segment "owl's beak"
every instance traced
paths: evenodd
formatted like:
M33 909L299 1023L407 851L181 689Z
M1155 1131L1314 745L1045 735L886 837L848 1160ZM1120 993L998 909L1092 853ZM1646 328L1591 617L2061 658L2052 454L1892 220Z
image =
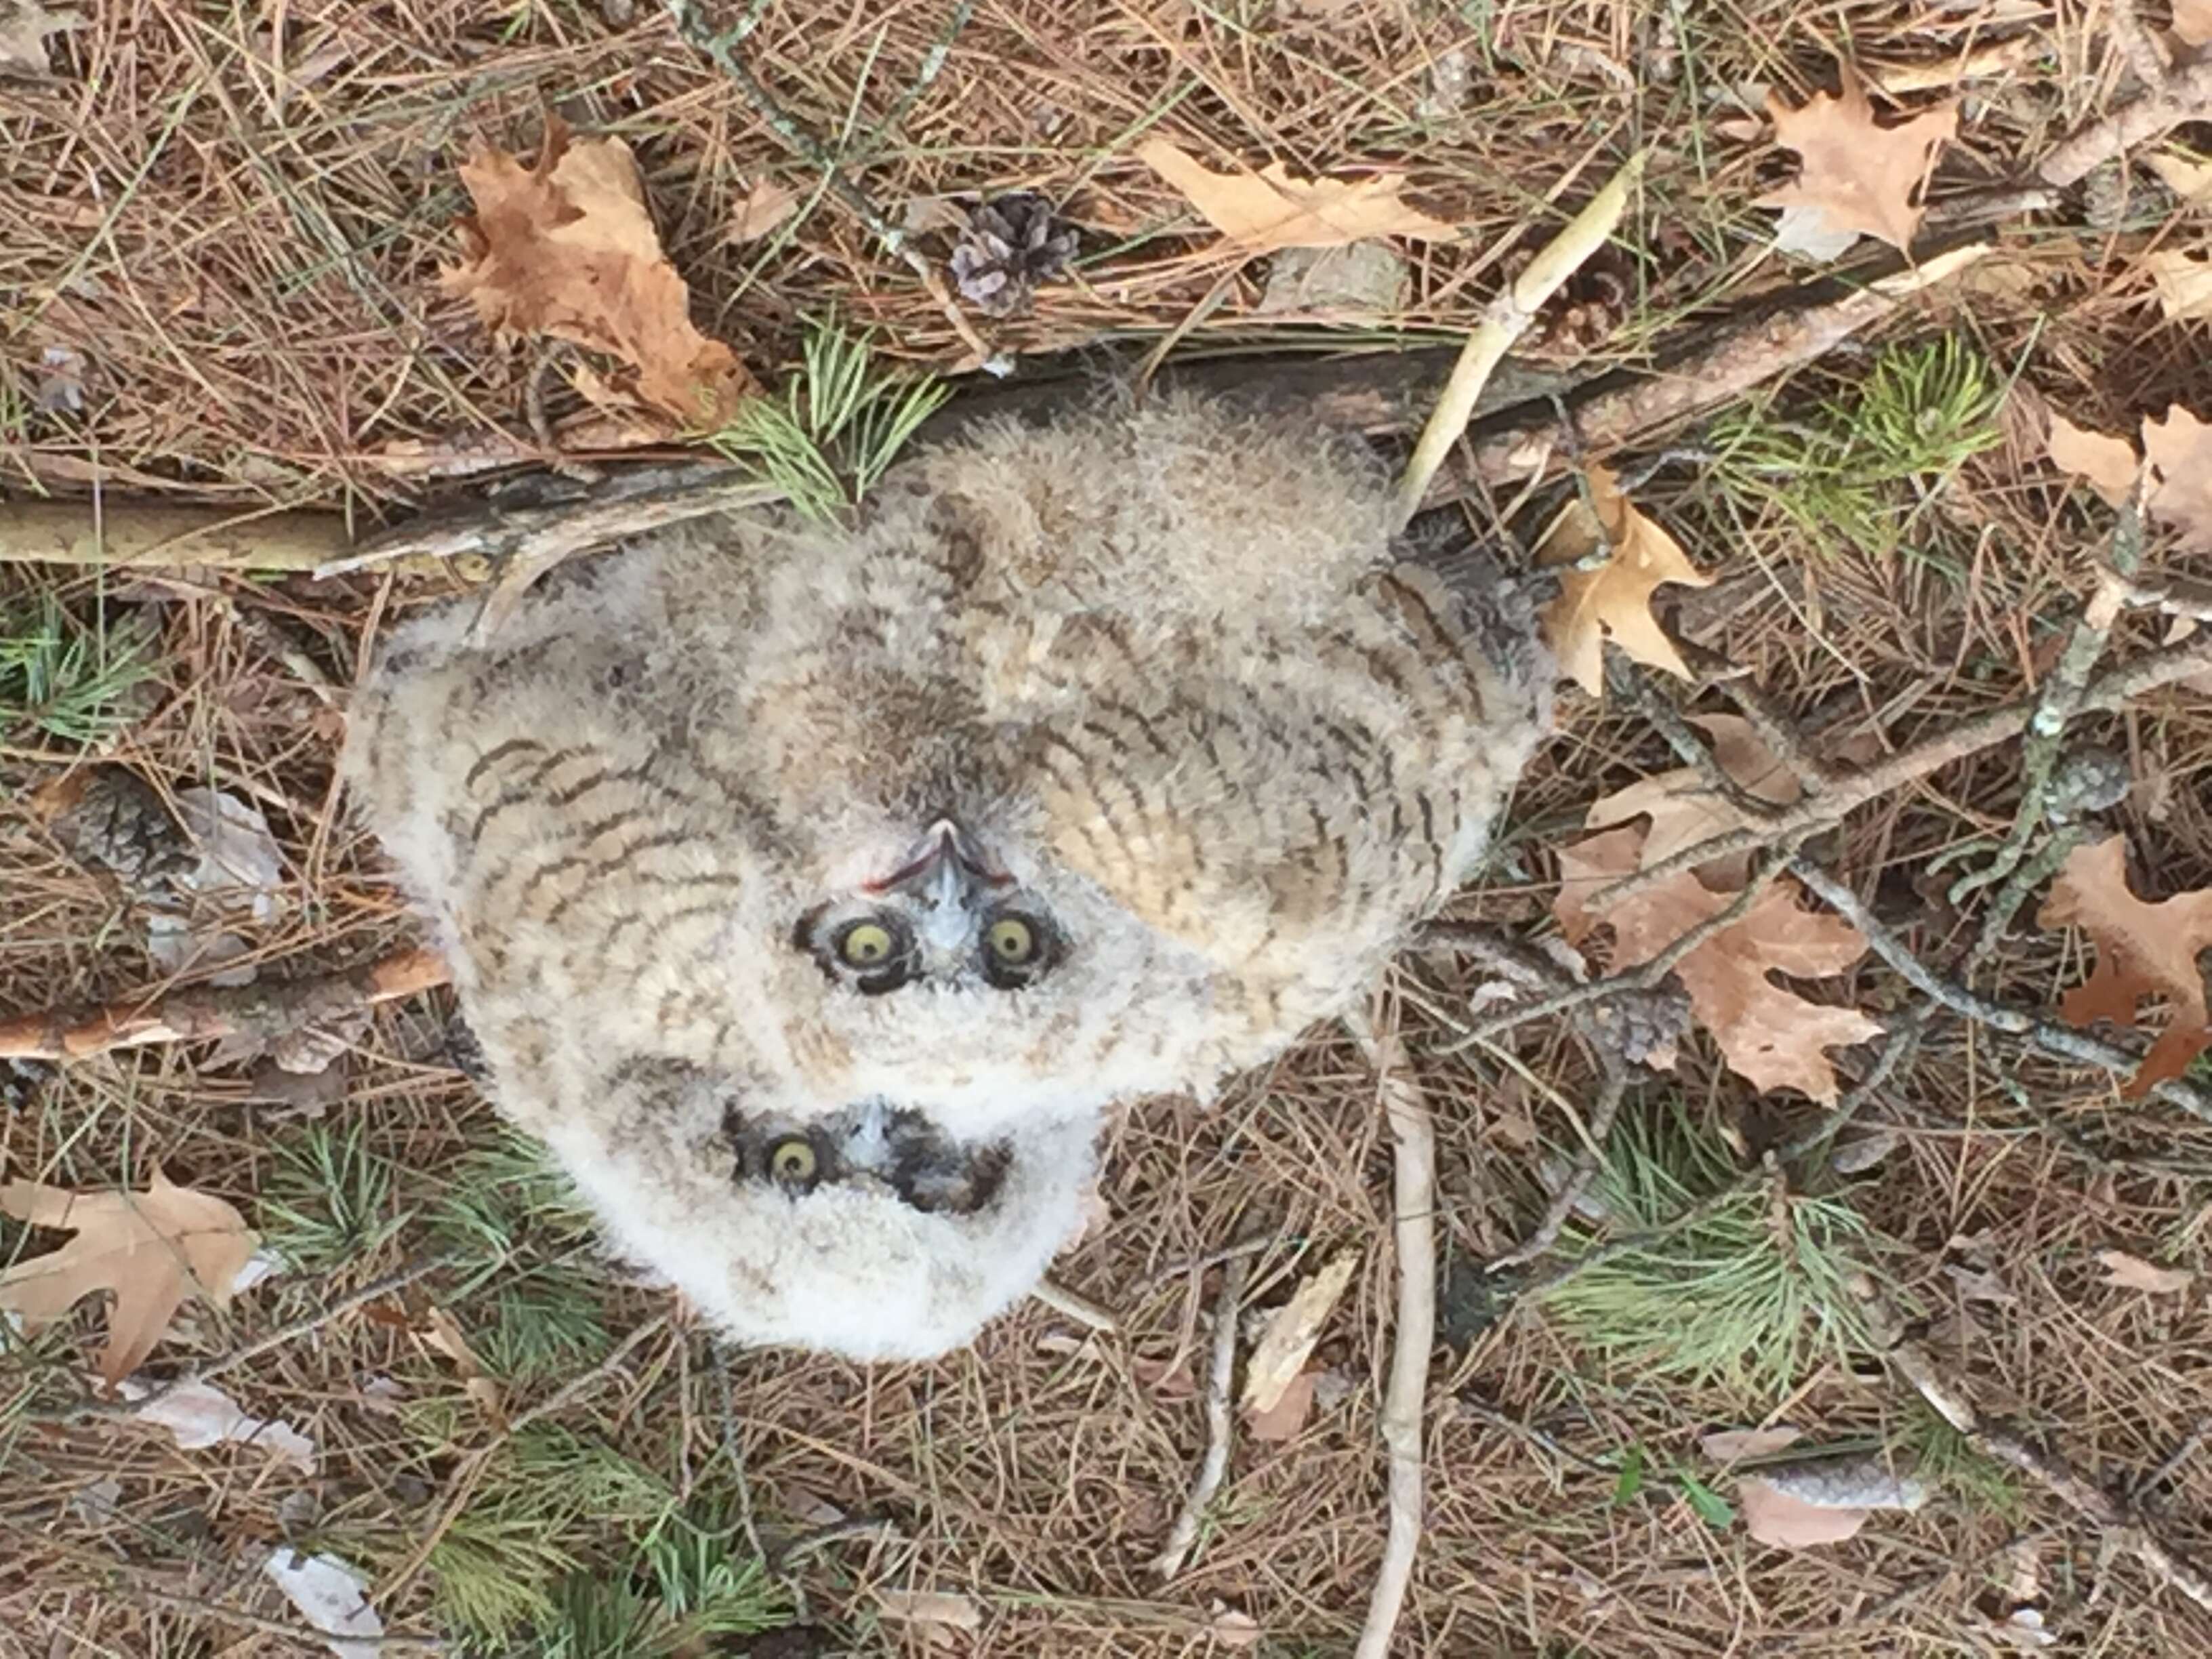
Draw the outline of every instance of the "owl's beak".
M953 821L944 818L931 826L908 862L883 882L872 884L877 892L908 894L941 913L973 908L994 890L1012 884L1012 877L994 868Z

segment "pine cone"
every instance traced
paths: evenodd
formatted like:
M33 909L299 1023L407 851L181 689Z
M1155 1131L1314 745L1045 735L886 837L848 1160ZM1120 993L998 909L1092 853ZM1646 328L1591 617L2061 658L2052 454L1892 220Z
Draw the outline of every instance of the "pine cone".
M1593 1039L1616 1052L1625 1060L1637 1064L1662 1064L1688 1026L1691 1010L1686 992L1671 977L1657 989L1649 991L1619 991L1592 1006L1587 1012L1587 1028Z
M951 255L950 268L962 295L991 316L1009 317L1026 312L1036 285L1059 276L1077 251L1079 239L1074 228L1057 220L1048 203L1035 193L1017 191L969 209L969 223Z
M111 872L139 895L153 893L197 863L197 852L159 794L132 771L112 765L87 769L39 792L33 804L58 842L72 858L93 871Z

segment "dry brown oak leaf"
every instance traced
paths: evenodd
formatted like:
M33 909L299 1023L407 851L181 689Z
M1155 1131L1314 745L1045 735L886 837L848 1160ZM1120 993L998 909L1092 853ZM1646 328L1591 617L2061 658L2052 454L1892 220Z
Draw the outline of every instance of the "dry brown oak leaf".
M1168 139L1155 137L1138 147L1136 155L1181 193L1238 253L1252 257L1287 248L1330 248L1384 235L1448 240L1458 235L1456 227L1423 213L1400 199L1408 181L1403 173L1378 172L1357 179L1293 179L1280 161L1255 173L1216 173Z
M470 300L484 322L502 336L545 334L610 355L627 365L616 389L684 428L708 428L725 422L756 385L729 346L700 333L688 317L688 287L662 252L630 150L617 138L572 142L565 125L555 120L532 167L502 150L480 150L459 168L477 211L456 222L464 244L464 260L441 273L444 288Z
M1662 526L1642 513L1620 489L1615 475L1600 465L1584 469L1589 499L1571 500L1547 529L1534 556L1545 567L1571 566L1605 550L1604 562L1594 568L1563 569L1559 594L1544 608L1540 623L1563 676L1573 679L1592 696L1602 695L1604 641L1610 639L1636 661L1688 678L1690 671L1649 608L1654 593L1664 583L1705 587L1713 578L1696 569L1678 542Z
M0 1212L30 1225L69 1231L76 1235L63 1247L0 1271L0 1310L16 1313L32 1328L60 1317L83 1297L103 1289L115 1293L98 1372L111 1386L137 1366L161 1339L174 1312L187 1297L197 1292L219 1309L228 1306L234 1283L259 1243L237 1209L217 1197L173 1184L156 1168L148 1191L78 1193L40 1182L11 1181L0 1185Z
M2043 927L2077 927L2087 934L2097 948L2097 959L2090 978L2063 998L2060 1010L2068 1022L2082 1028L2106 1018L2124 1027L2136 1024L2138 1002L2146 998L2163 998L2170 1009L2171 1020L2122 1094L2139 1099L2158 1083L2179 1077L2212 1043L2212 1020L2197 957L2212 945L2212 889L2190 892L2153 903L2135 896L2127 883L2124 835L2074 850L2060 870L2037 920Z
M2126 440L2075 425L2061 415L2052 414L2047 449L2053 462L2063 471L2083 478L2103 500L2117 507L2127 500L2134 489L2137 471L2147 462L2151 471L2144 502L2149 516L2180 532L2183 550L2212 553L2212 426L2176 403L2160 418L2143 417L2142 456Z
M1841 918L1799 908L1795 884L1778 880L1759 896L1747 914L1692 951L1676 967L1697 1022L1710 1031L1729 1066L1762 1091L1789 1086L1826 1104L1837 1097L1839 1082L1825 1050L1868 1041L1884 1028L1856 1009L1815 1004L1774 982L1771 972L1811 980L1842 973L1867 952L1867 940ZM1560 849L1561 887L1553 911L1568 941L1581 947L1602 923L1614 934L1607 964L1615 972L1650 961L1688 931L1729 907L1736 895L1708 888L1694 872L1682 872L1624 900L1592 908L1591 897L1599 889L1639 869L1645 830L1632 824L1607 830Z
M1915 201L1941 143L1955 137L1958 119L1956 103L1923 112L1896 125L1880 125L1863 85L1848 66L1842 66L1839 94L1818 94L1802 107L1792 108L1772 91L1767 106L1781 145L1797 152L1802 161L1797 180L1761 197L1753 205L1784 209L1801 207L1814 210L1830 228L1869 234L1902 250L1909 248L1925 210Z

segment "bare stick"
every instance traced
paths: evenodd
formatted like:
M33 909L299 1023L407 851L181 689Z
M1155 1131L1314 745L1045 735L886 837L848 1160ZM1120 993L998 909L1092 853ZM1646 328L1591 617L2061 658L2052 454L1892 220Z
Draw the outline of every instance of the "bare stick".
M1208 1443L1198 1474L1171 1529L1167 1544L1150 1565L1162 1581L1172 1579L1181 1570L1194 1542L1206 1510L1217 1493L1226 1470L1234 1433L1231 1397L1240 1304L1246 1275L1245 1258L1237 1255L1224 1261L1216 1304L1205 1408Z
M1955 906L1977 890L2008 878L2020 865L2049 811L2049 786L2064 743L2065 728L2079 709L2091 675L2127 599L2127 582L2139 565L2142 535L2141 511L2148 468L2139 468L2136 487L2120 512L2112 549L2110 573L2100 577L2098 589L2075 621L2060 659L2041 689L2023 742L2021 794L2013 825L1988 865L1965 873L1954 883L1947 897Z
M2003 1033L2023 1037L2048 1052L2117 1073L2134 1073L2141 1066L2142 1057L2027 1012L2000 1004L1942 977L1919 961L1847 886L1808 859L1792 858L1790 871L1855 927L1885 962L1923 994L1963 1017ZM2149 1093L2206 1121L2212 1121L2212 1093L2178 1079L2155 1084Z
M1486 307L1481 321L1466 340L1451 376L1409 459L1399 489L1396 521L1401 528L1419 509L1433 479L1462 434L1492 373L1509 349L1528 330L1544 303L1589 258L1617 228L1645 161L1640 151L1622 166L1591 200Z
M173 503L139 503L114 507L96 517L87 501L17 501L0 503L0 561L115 567L145 564L197 565L291 571L313 570L345 554L349 545L344 519L337 514L301 510L264 511Z
M0 1023L0 1057L69 1061L126 1048L244 1035L274 1040L383 1002L406 998L449 982L447 964L436 953L419 949L403 951L367 967L289 982L253 982L244 986L150 992L88 1012L52 1011Z
M1891 1366L1980 1452L2029 1476L2061 1501L2107 1532L2114 1543L2130 1548L2157 1578L2212 1612L2212 1578L2187 1557L2160 1538L2148 1519L2131 1504L2075 1470L2062 1455L2040 1450L2006 1424L1980 1415L1962 1385L1945 1373L1924 1343L1904 1337L1904 1322L1875 1284L1862 1276L1850 1288L1863 1305Z
M2212 57L2184 70L2166 76L2162 83L2132 100L2062 143L2045 157L2037 169L2040 179L2060 188L2076 184L2100 164L2185 122L2203 119L2212 113Z
M1592 388L1573 405L1571 431L1552 413L1517 421L1502 416L1472 436L1468 475L1490 486L1508 483L1544 469L1553 453L1575 448L1598 453L1617 449L1739 398L1751 389L1815 360L1864 328L1890 315L1910 296L1948 279L1990 252L1988 244L1973 244L1931 257L1925 263L1837 299L1777 310L1727 327L1662 362L1652 374Z
M1606 1076L1601 1097L1589 1120L1588 1144L1532 1235L1522 1244L1486 1264L1486 1272L1495 1273L1523 1266L1541 1257L1553 1249L1594 1180L1626 1091L1627 1074L1624 1063L1608 1054L1605 1058Z
M1031 1293L1038 1302L1096 1332L1111 1334L1119 1329L1115 1317L1109 1310L1047 1278L1040 1280Z
M1389 1529L1355 1659L1385 1659L1400 1616L1422 1534L1425 1493L1423 1416L1435 1326L1434 1126L1421 1091L1408 1070L1396 1031L1383 1032L1371 1015L1347 1023L1372 1066L1394 1138L1394 1227L1399 1280L1390 1372L1382 1407L1380 1428L1389 1453Z
M1820 829L1875 799L1961 759L2008 740L2027 728L2039 705L2039 699L2018 701L1944 729L1860 771L1835 773L1826 791L1767 813L1764 823L1722 833L1680 851L1593 894L1592 904L1614 903L1678 873L1717 858L1776 843L1787 835ZM2101 711L2118 708L2144 692L2212 668L2212 635L2150 653L2091 682L2081 707Z

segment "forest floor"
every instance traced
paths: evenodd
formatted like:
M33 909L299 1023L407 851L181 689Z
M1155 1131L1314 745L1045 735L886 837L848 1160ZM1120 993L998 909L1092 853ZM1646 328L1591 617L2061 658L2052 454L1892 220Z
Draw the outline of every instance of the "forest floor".
M442 278L466 260L463 164L482 148L529 161L555 116L634 156L692 320L763 385L793 374L808 325L835 314L887 361L977 383L978 347L1033 365L1270 355L1288 364L1449 343L1632 151L1647 156L1619 233L1523 340L1516 363L1633 377L1824 280L1895 269L1873 236L1777 248L1785 112L1848 84L1875 99L1855 139L1847 122L1807 138L1802 186L1866 161L1875 217L1991 246L1786 374L1629 432L1529 483L1462 475L1454 509L1520 561L1601 458L1712 586L1660 589L1692 676L1564 690L1491 869L1452 910L1533 941L1557 933L1562 853L1598 801L1680 766L1677 708L1763 689L1831 783L2063 682L2100 568L2139 543L2145 585L2212 576L2212 9L2203 0L715 0L737 80L647 0L0 1L0 511L50 501L122 535L147 506L313 511L335 537L482 495L495 465L604 469L678 452L607 357L538 339L502 344ZM195 1419L213 1444L104 1395L105 1306L0 1332L0 1656L313 1654L313 1614L277 1582L286 1564L340 1564L369 1589L386 1638L327 1651L1280 1655L1352 1653L1385 1546L1388 1457L1378 1429L1398 1298L1392 1146L1378 1083L1342 1031L1322 1030L1211 1106L1136 1105L1109 1131L1096 1224L1053 1276L1113 1328L1033 1302L932 1365L859 1366L802 1354L720 1353L668 1294L593 1249L558 1179L501 1131L451 1041L435 987L326 1023L318 1050L150 1041L59 1064L0 1059L0 1176L94 1194L167 1180L228 1202L270 1270L218 1307L190 1301L134 1374L148 1386L206 1372ZM1640 1068L1610 1097L1587 1032L1570 1019L1505 1024L1488 959L1449 950L1407 957L1384 1000L1433 1117L1444 1279L1427 1379L1424 1536L1391 1652L1644 1656L2212 1652L2212 1068L2189 1045L2203 994L2170 973L2103 1041L2141 1053L2162 1024L2179 1087L2133 1093L2005 1012L2062 1023L2126 895L2038 921L2060 854L2120 837L2144 900L2212 888L2212 678L2173 678L2066 727L2062 761L2105 748L2124 769L2109 802L2054 826L2030 810L2032 877L1954 893L2022 816L2028 752L2016 736L1898 777L1788 841L1866 908L1793 907L1765 955L1734 933L1686 962L1709 988L1671 1073ZM0 554L0 1019L143 1000L206 979L227 945L264 984L405 963L416 927L331 781L347 689L394 617L465 589L476 572L412 562L319 578L194 556L126 569ZM1287 1406L1237 1431L1187 1565L1152 1565L1208 1444L1207 1363L1229 1246L1244 1267L1237 1349L1325 1263L1355 1263ZM1357 258L1223 238L1202 203L1139 154L1164 138L1236 187L1279 161L1291 179L1353 180ZM1079 238L1024 315L988 316L949 262L969 203L1035 191ZM156 863L179 819L223 804L234 860L266 855L258 904L219 915L210 882L179 923L154 915ZM1912 1507L1875 1509L1814 1542L1802 1515L1755 1517L1813 1451L1854 1478L1911 1476ZM67 810L119 769L164 812L88 848ZM1533 1235L1594 1142L1590 1195L1534 1270L1542 1290L1485 1267ZM2131 605L2096 639L2104 667L2143 660L2187 627L2186 605ZM2134 916L2138 957L2212 943L2204 903ZM2070 137L2197 97L2063 183ZM1917 1385L1921 1360L2000 1426L1960 1433ZM0 1263L36 1261L64 1237L0 1209ZM2073 426L2152 447L2137 535L2131 450L2066 448ZM763 89L838 161L795 154L763 111ZM1904 1347L1850 1289L1869 1273L1909 1323ZM1877 945L1929 963L1952 994L1931 1003ZM1757 1005L1769 1027L1730 1036L1715 998ZM1797 1085L1761 1085L1746 1045L1765 1041ZM920 261L884 246L854 193L897 226ZM1896 161L1899 125L1956 118ZM1564 919L1591 962L1621 939Z

